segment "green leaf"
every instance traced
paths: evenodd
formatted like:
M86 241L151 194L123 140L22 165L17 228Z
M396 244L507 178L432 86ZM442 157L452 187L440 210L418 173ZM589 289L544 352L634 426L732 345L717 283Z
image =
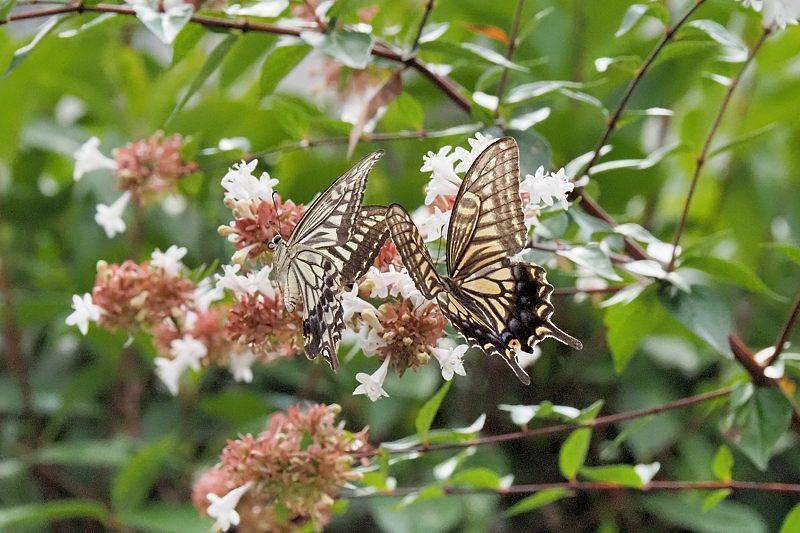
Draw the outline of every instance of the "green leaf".
M239 37L235 34L229 34L216 46L209 55L207 60L194 79L186 92L172 111L166 122L169 123L172 119L185 105L188 101L202 86L220 65L227 54Z
M500 478L496 472L484 467L477 467L460 471L456 473L449 479L448 484L454 486L466 486L478 489L489 489L494 490L499 488L500 484Z
M675 495L660 494L649 496L643 499L644 508L668 523L685 530L700 533L766 533L768 529L761 515L748 506L731 501L723 501L703 513L699 505L690 503Z
M211 530L212 520L199 514L197 510L191 505L183 505L155 504L137 509L132 509L124 511L119 514L122 524L140 531L146 531L162 533L202 532Z
M638 488L642 488L643 484L641 478L635 470L633 466L629 465L620 464L618 465L609 465L594 467L583 467L579 469L579 473L583 476L591 480L612 483L625 487Z
M446 381L436 394L425 403L417 414L415 421L416 430L419 437L423 443L427 441L428 432L441 404L451 385L452 381Z
M657 18L665 24L669 19L669 14L665 6L656 2L651 2L647 4L634 4L628 7L619 26L614 35L618 38L629 32L644 16L648 14Z
M113 440L72 440L55 443L40 449L35 457L37 463L77 466L114 467L124 462L131 454L133 447L133 443L130 439L122 438L117 438Z
M732 478L732 468L734 464L733 456L729 448L724 444L719 447L712 462L712 471L717 479L724 481L730 481Z
M626 169L639 170L643 170L651 168L660 163L663 159L672 154L685 149L684 145L678 143L664 146L653 151L646 157L642 159L624 159L607 161L593 166L589 175L594 175L612 170Z
M497 65L510 69L523 72L528 72L527 68L519 65L509 60L504 56L490 49L469 42L459 43L462 48L491 63Z
M702 505L702 511L707 512L713 508L717 505L731 494L731 489L719 489L708 494L704 497Z
M327 34L321 34L313 32L305 32L300 35L301 39L321 52L332 57L342 64L353 69L365 69L369 63L373 42L372 34L343 30L335 30Z
M260 92L261 96L272 94L277 86L284 77L290 73L309 52L311 48L305 45L294 45L290 46L276 46L269 54L262 65L260 77Z
M424 119L424 112L422 107L418 100L406 92L402 92L399 96L397 96L387 108L381 120L382 124L390 131L403 130L403 129L418 130L423 127Z
M788 430L791 419L791 405L785 396L778 390L773 388L757 387L749 401L742 409L737 418L741 421L741 437L737 445L746 456L762 471L766 470L769 459L779 439Z
M795 533L800 531L800 504L796 504L787 515L784 520L779 533Z
M732 354L728 345L727 336L731 328L730 306L722 300L718 293L702 286L694 285L689 293L670 287L663 287L659 292L659 300L666 310L679 322L698 337L722 354L732 358Z
M505 514L508 518L531 511L548 504L561 499L570 495L570 491L563 488L554 488L537 492L532 495L526 497L519 501L507 510Z
M7 20L8 16L11 11L15 6L18 0L0 0L0 21L4 21Z
M776 243L763 243L761 246L772 249L780 253L796 264L800 265L800 247L791 244L774 242Z
M663 313L651 287L630 302L613 305L606 308L604 316L604 322L606 326L606 340L613 358L615 370L618 374L624 370L640 345L645 338L656 329L663 320Z
M171 67L173 67L183 60L187 55L208 31L200 24L186 24L179 32L174 41L172 48L173 51L171 63Z
M614 281L622 281L622 279L615 271L608 256L597 243L592 243L584 246L575 246L567 250L561 250L556 253L604 278Z
M121 468L113 482L111 493L112 506L117 510L129 510L139 507L145 500L153 484L163 472L163 467L174 454L177 443L176 438L170 435L146 445Z
M694 256L684 258L680 264L680 268L690 268L704 272L718 279L755 292L763 294L767 294L777 299L783 299L781 296L775 293L753 272L740 263L712 256Z
M705 19L695 20L688 23L687 28L695 28L703 32L722 47L722 52L718 58L720 61L737 63L745 61L748 56L748 48L739 38L730 32L722 25L714 21Z
M709 153L708 158L709 159L717 155L731 150L749 142L750 141L775 130L780 125L777 121L764 126L737 136L726 143L716 148Z
M655 61L653 66L657 65L670 60L708 52L717 48L716 44L710 41L682 40L683 41L672 42L666 45Z
M263 57L273 46L277 39L275 35L268 35L256 33L247 33L239 37L234 45L226 56L219 70L219 83L221 88L227 89L246 72L250 71L255 63Z
M518 103L564 89L580 89L589 86L587 83L579 82L556 80L548 80L546 81L538 81L520 85L510 90L504 101L507 103Z
M559 454L559 468L563 476L567 479L571 481L575 479L578 469L582 467L585 461L591 439L591 429L587 428L582 428L572 432L561 446Z
M66 499L44 503L24 505L0 509L0 530L10 531L25 527L42 526L52 521L73 518L89 518L104 522L109 519L108 511L102 504L94 500L74 499Z
M6 78L30 53L39 43L45 37L49 34L64 20L61 15L57 15L50 18L44 23L31 41L26 45L16 50L8 67L0 79Z

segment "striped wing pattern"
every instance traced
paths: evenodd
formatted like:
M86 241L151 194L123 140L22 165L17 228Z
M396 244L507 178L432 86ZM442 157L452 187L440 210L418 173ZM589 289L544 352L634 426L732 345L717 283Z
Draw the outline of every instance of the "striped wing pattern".
M290 305L295 305L302 296L304 307L303 329L306 355L310 360L320 356L330 364L334 371L338 368L337 350L344 324L340 289L362 275L373 263L388 235L385 220L386 208L382 206L360 206L368 173L384 152L375 152L359 162L335 182L312 203L286 243L289 260L285 263L288 274L284 293Z
M519 191L519 151L514 138L502 138L489 146L478 156L466 174L457 195L448 232L447 249L448 274L455 279L464 278L505 258L519 253L524 248L526 231Z
M406 210L401 205L393 204L386 210L386 224L389 229L393 241L396 246L405 266L420 292L428 299L434 299L436 294L444 289L442 280L436 271L432 260L417 227Z
M299 244L316 248L323 248L342 244L352 237L355 230L368 173L383 154L381 150L365 157L339 178L311 203L305 214L293 231L288 244L290 248L294 245Z
M446 253L448 276L438 275L416 227L406 212L398 206L391 206L387 213L387 224L405 265L420 291L430 298L434 298L455 328L473 345L488 354L500 356L526 386L531 379L517 362L517 351L522 350L530 352L542 338L552 337L576 349L581 349L581 343L555 326L551 320L553 309L549 299L554 288L546 281L545 270L538 265L518 262L510 258L522 250L526 234L519 191L518 149L514 138L503 138L492 144L481 153L467 173L457 195L449 227Z

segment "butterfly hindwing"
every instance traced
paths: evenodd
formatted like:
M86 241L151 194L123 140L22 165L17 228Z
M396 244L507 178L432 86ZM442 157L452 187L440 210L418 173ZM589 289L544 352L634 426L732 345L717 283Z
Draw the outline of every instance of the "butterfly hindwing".
M386 206L363 206L359 213L352 237L346 242L330 250L331 257L340 273L343 284L349 285L364 274L374 262L382 247L389 235L389 231L386 225Z
M304 345L307 356L311 359L320 356L329 363L334 371L338 369L339 364L337 354L338 344L341 339L341 332L344 327L342 303L336 271L331 262L325 259L322 264L323 270L322 285L318 288L306 285L307 289L304 297L307 308L303 322Z
M406 210L398 204L392 204L386 212L386 224L390 231L392 239L402 259L404 265L420 291L427 299L433 299L437 293L443 290L442 280L436 271L432 260L417 227Z

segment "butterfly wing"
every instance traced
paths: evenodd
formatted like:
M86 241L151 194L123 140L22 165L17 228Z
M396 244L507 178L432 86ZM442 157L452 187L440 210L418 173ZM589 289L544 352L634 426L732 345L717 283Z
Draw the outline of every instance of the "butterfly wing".
M289 247L300 244L318 249L341 245L348 241L356 230L361 203L368 173L383 154L381 150L365 157L339 178L314 200L293 231L288 243Z
M531 380L520 366L517 358L519 350L530 352L539 341L548 336L579 350L581 343L558 328L550 321L553 310L549 298L553 288L546 280L544 269L536 265L516 262L510 258L524 248L526 234L519 190L519 156L516 140L505 137L493 143L480 154L468 171L456 197L448 233L447 264L454 288L440 303L453 324L469 341L489 354L499 355L525 384Z
M386 222L386 214L387 208L383 206L362 206L351 238L343 244L327 249L335 266L340 273L343 284L348 285L362 276L374 262L389 234Z
M420 291L427 299L435 299L436 294L444 290L442 280L436 271L432 260L417 227L406 210L398 204L393 204L386 211L386 223L388 227L393 241L402 259L404 265Z
M479 155L467 172L457 195L451 217L448 231L446 256L449 275L456 279L470 275L520 252L524 248L526 231L519 190L519 151L514 138L506 137L494 142Z

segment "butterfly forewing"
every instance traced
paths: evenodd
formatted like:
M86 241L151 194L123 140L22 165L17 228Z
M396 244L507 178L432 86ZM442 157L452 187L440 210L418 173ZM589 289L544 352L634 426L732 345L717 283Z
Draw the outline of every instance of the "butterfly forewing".
M418 288L426 298L433 299L437 293L443 290L442 281L435 269L433 262L420 234L418 229L405 209L401 205L393 204L388 209L386 213L386 224L390 231L392 239L402 259L404 265Z
M382 155L383 151L377 151L365 157L339 178L314 200L290 236L289 245L301 244L317 248L339 245L351 238L355 229L368 173Z
M493 143L480 154L467 172L457 195L450 222L447 245L447 262L449 275L454 278L463 278L495 263L505 257L515 255L523 249L525 242L525 227L519 191L519 152L514 138L504 138Z
M330 249L330 255L334 265L340 273L343 284L350 284L364 274L374 262L389 234L386 224L386 206L363 206L360 210L352 237L344 243Z

